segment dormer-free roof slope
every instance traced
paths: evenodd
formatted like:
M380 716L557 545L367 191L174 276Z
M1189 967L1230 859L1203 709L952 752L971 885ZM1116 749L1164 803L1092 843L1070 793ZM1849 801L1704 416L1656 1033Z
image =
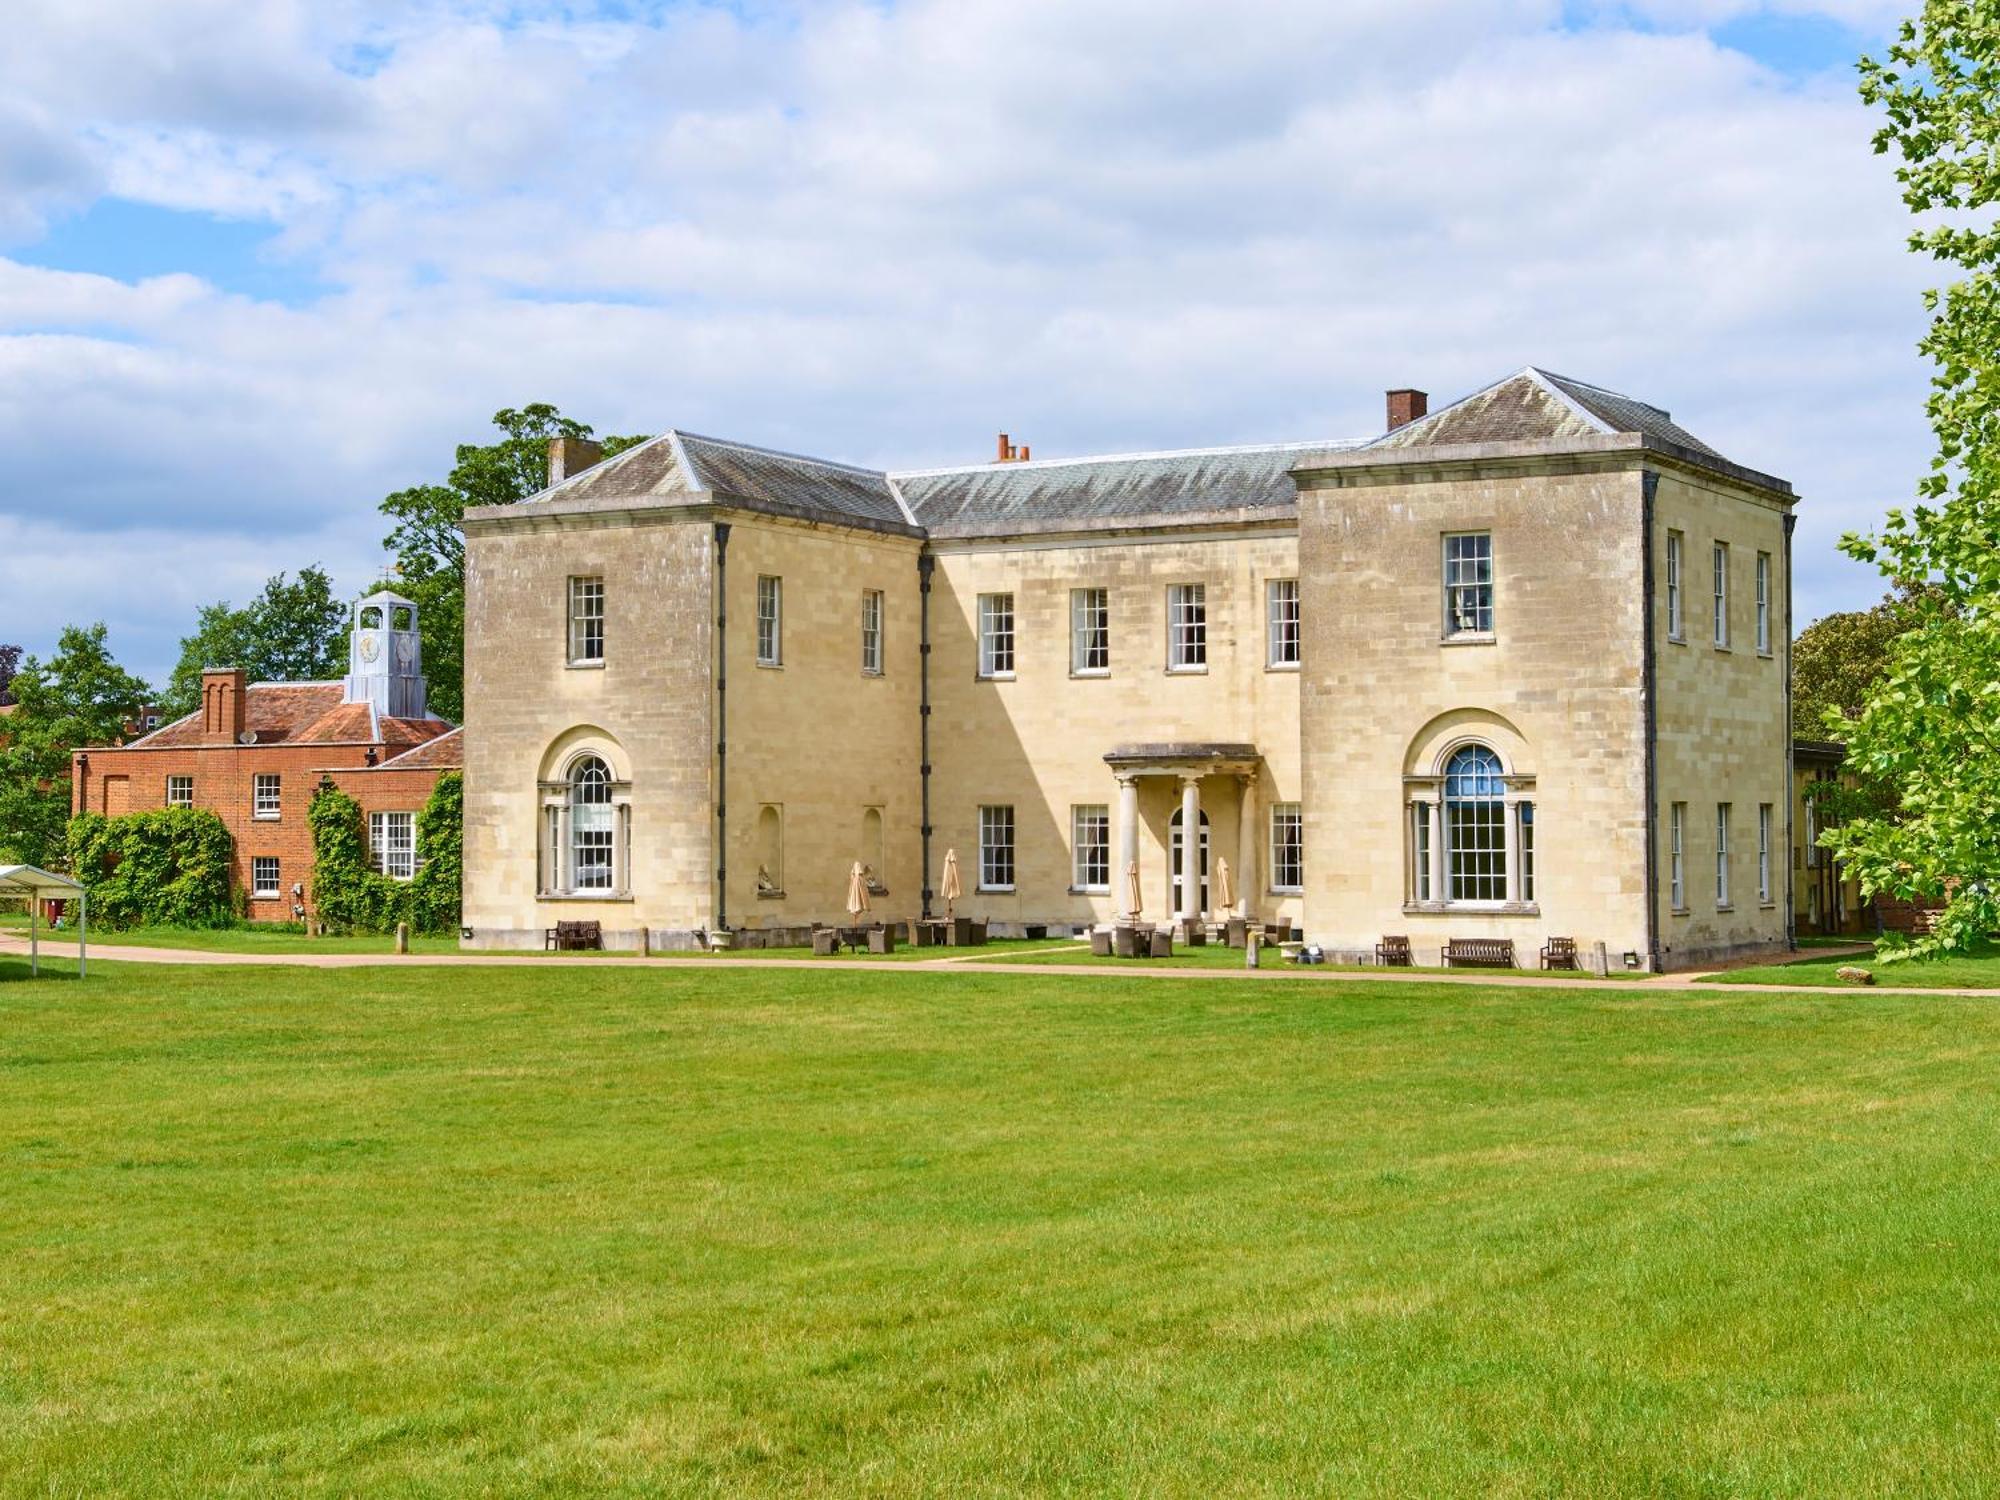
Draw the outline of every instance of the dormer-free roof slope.
M1370 448L1397 448L1590 437L1627 433L1641 434L1706 457L1719 459L1723 456L1672 421L1669 412L1626 396L1530 366L1371 442Z

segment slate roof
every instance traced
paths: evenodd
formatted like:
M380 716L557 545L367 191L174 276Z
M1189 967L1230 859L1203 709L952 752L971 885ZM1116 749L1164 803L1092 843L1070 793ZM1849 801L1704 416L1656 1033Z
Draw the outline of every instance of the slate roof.
M1720 460L1723 456L1673 422L1668 412L1635 399L1530 366L1366 445L1378 449L1588 437L1632 433L1651 437L1698 455Z
M1357 446L1353 439L1322 442L1202 449L897 472L890 474L918 522L933 536L995 535L1087 524L1245 514L1294 515L1298 495L1289 470L1304 454Z
M447 721L431 718L421 720L376 717L369 703L346 703L342 682L247 685L244 695L245 729L256 733L258 745L381 743L395 748L420 745L453 729ZM204 738L198 710L166 725L124 747L158 749L215 747Z
M672 429L526 500L509 512L545 507L582 510L717 502L766 513L939 538L1007 535L1205 520L1288 518L1296 514L1295 471L1311 456L1436 446L1594 438L1635 433L1756 482L1788 490L1783 482L1735 467L1656 407L1590 384L1529 367L1380 438L1195 449L922 469L879 471Z

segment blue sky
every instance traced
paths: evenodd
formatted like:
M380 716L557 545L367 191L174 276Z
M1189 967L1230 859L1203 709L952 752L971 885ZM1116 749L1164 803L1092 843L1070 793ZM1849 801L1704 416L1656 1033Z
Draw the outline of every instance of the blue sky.
M1002 427L1047 455L1376 431L1384 388L1415 383L1445 400L1531 361L1654 401L1727 454L1798 485L1801 616L1868 603L1880 590L1833 542L1905 498L1924 466L1921 265L1904 253L1905 218L1851 82L1854 55L1887 37L1899 9L1865 0L1758 4L1733 1L1268 0L1236 9L1183 0L643 5L105 0L91 7L25 0L0 61L0 434L12 457L0 500L0 638L46 651L61 621L105 619L123 659L160 677L201 602L248 597L268 573L318 561L358 591L381 563L382 494L438 475L499 407L546 399L610 432L680 425L861 461L908 464L982 457Z

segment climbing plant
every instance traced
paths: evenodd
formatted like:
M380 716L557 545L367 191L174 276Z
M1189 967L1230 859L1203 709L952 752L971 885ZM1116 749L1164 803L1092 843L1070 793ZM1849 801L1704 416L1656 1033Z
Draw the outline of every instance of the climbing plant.
M462 779L456 772L443 775L416 820L417 875L406 882L379 874L370 866L365 819L358 803L328 780L317 789L307 811L314 850L313 905L318 919L336 931L388 932L406 920L416 933L441 933L455 930L459 923L462 858Z
M110 817L86 812L67 824L66 847L71 870L88 893L91 922L110 928L153 925L205 928L228 926L233 916L230 875L234 842L220 818L205 809L177 808Z

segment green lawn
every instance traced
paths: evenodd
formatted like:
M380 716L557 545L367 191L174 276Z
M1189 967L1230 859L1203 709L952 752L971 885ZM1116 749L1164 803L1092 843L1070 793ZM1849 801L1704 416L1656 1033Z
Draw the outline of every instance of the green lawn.
M92 925L87 935L91 948L130 946L276 955L304 953L393 953L393 938L385 935L362 935L316 938L274 927L241 927L209 930L168 927L142 927L112 932ZM460 951L457 937L413 937L410 950L419 953L447 953ZM29 929L24 915L0 912L0 931L24 939ZM72 927L53 933L44 924L39 928L45 939L73 943L77 934Z
M1135 983L1037 974L594 968L284 970L94 966L90 982L17 983L25 964L0 962L0 1494L45 1496L762 1495L1986 1495L2000 1472L2000 1090L2000 1008L1979 1001L1759 993Z
M1837 986L1851 989L1836 977L1839 967L1856 966L1870 970L1879 985L1932 988L1989 988L2000 990L2000 948L1988 948L1971 956L1883 963L1872 954L1818 954L1783 963L1738 969L1714 977L1714 984L1781 984L1789 986Z

